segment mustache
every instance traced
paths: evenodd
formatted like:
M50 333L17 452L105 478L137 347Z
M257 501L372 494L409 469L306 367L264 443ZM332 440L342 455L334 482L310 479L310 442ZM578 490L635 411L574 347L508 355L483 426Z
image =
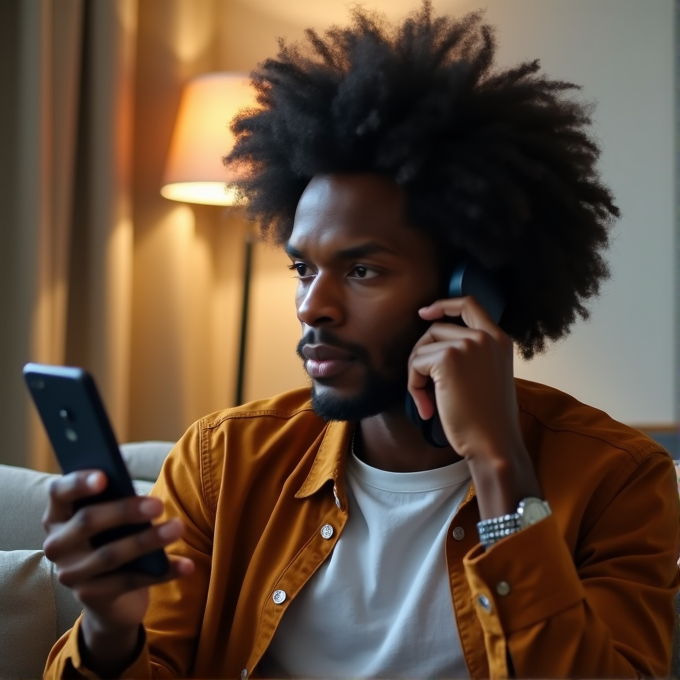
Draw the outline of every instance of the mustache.
M331 332L323 328L321 329L311 329L305 333L297 345L296 352L301 359L305 362L305 358L302 352L303 348L308 344L315 345L321 344L326 345L343 350L351 354L361 361L368 363L369 359L369 354L365 347L359 344L343 341Z

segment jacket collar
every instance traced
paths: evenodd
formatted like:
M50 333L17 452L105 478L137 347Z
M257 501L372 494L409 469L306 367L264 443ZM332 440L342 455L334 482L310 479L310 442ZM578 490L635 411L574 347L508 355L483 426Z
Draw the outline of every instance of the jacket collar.
M326 425L325 432L317 451L311 468L305 480L295 496L297 498L306 498L318 492L327 482L332 481L336 495L343 507L346 507L346 500L344 480L346 461L350 446L355 424L351 422L341 422L333 421Z
M355 425L353 422L344 422L332 421L327 424L320 444L316 453L310 450L306 453L314 456L314 461L307 477L295 496L297 498L307 498L320 490L328 481L332 481L343 505L345 508L344 479L346 461ZM530 383L516 380L520 410L523 405L523 392ZM475 495L474 485L472 484L462 504L469 502ZM524 421L520 417L520 425L525 443L527 439Z
M345 489L345 469L355 425L354 423L332 421L327 424L326 429L314 459L311 469L301 487L295 495L296 498L306 498L316 493L330 480L333 484L334 490L343 508L347 507ZM470 484L467 494L460 507L472 500L475 496L474 484Z

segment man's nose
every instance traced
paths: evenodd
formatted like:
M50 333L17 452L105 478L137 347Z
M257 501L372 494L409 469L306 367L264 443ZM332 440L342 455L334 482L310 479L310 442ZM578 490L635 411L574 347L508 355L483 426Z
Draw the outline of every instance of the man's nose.
M312 327L322 325L337 325L342 322L344 315L343 295L340 284L330 276L319 273L307 287L297 295L297 316L301 322Z

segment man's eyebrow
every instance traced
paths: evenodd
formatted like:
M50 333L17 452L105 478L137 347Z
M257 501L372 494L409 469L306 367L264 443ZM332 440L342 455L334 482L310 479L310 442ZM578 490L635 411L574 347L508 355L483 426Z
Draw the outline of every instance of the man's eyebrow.
M297 249L289 243L286 243L285 247L285 251L288 256L292 258L303 258L304 256L302 252Z
M387 247L374 242L370 242L341 250L334 254L334 259L342 260L353 259L359 259L373 255L383 253L392 254L392 251ZM304 254L288 242L285 246L285 251L288 256L292 258L304 258Z
M385 253L388 254L392 254L392 251L387 247L374 242L368 242L368 243L352 247L338 251L335 255L335 259L359 259L373 255Z

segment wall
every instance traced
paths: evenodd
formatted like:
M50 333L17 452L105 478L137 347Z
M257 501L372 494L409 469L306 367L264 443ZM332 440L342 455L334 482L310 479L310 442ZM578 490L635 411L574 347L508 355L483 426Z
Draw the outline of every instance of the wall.
M596 131L603 148L601 167L603 179L612 187L623 216L614 232L611 259L612 277L592 311L592 321L578 324L571 337L554 348L547 356L517 367L517 375L556 385L630 423L660 423L678 420L674 393L677 341L674 337L676 259L674 237L674 21L672 0L657 0L643 3L632 0L545 2L516 2L490 4L489 16L503 27L501 58L508 61L540 54L545 68L550 74L582 84L584 96L597 102ZM546 29L527 32L522 17L521 6L534 15L531 25Z
M499 63L506 65L538 57L548 75L582 84L584 98L596 101L595 131L603 147L601 166L603 180L612 187L623 215L614 231L610 262L613 276L593 306L589 323L578 322L569 338L530 363L517 361L516 372L519 376L551 384L605 410L617 418L631 423L658 424L678 420L674 392L675 358L674 317L675 312L674 169L674 21L672 0L487 0L487 19L499 28ZM294 351L299 334L285 257L261 248L257 251L250 352L247 373L247 398L258 398L304 383L305 379ZM251 0L246 4L231 2L223 6L227 18L221 43L222 63L244 70L276 51L275 35L298 38L308 23L319 27L346 20L346 4L340 0L275 5L265 0ZM435 1L436 11L455 13L475 9L479 4L463 0ZM402 2L387 5L390 17L399 18L408 5Z

